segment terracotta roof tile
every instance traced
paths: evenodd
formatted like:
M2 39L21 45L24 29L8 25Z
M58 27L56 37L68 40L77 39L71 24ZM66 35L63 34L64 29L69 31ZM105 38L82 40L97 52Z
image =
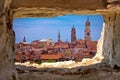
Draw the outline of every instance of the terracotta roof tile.
M55 59L55 60L63 57L62 56L61 54L43 54L42 56L41 54L41 59Z

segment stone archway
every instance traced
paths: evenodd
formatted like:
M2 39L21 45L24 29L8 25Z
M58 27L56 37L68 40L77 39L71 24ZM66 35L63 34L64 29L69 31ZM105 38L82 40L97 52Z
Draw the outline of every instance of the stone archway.
M0 80L18 80L17 75L14 64L14 56L15 54L14 49L14 45L15 41L14 38L15 36L12 27L13 13L14 15L14 17L47 17L60 15L64 15L69 13L78 14L103 14L103 15L105 19L105 25L103 30L102 35L99 41L98 48L98 53L95 57L94 59L99 59L101 55L104 56L103 63L104 61L107 65L108 64L113 67L117 65L118 66L120 66L120 51L119 53L120 45L120 31L120 22L119 24L120 18L120 4L119 0L92 0L90 1L86 0L82 1L78 0L75 2L74 0L68 1L70 0L59 0L61 1L55 0L48 1L46 0L37 0L34 2L31 0L25 0L27 1L21 0L0 0L0 42L1 45L0 50Z

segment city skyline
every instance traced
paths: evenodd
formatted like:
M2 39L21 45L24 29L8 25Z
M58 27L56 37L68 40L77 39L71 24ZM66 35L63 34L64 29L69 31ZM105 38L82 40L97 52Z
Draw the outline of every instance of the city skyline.
M40 40L44 38L50 38L54 41L56 42L58 38L58 31L60 31L61 36L61 40L64 41L66 41L67 38L70 43L71 39L71 29L73 26L73 24L76 29L76 33L77 39L84 39L84 35L85 23L88 17L89 17L90 22L91 24L90 29L91 27L91 34L92 40L97 40L99 39L102 28L103 21L103 17L100 15L75 15L69 14L71 15L59 16L51 18L15 18L13 24L13 28L16 34L16 43L21 42L23 39L25 35L27 41L30 42L36 40Z

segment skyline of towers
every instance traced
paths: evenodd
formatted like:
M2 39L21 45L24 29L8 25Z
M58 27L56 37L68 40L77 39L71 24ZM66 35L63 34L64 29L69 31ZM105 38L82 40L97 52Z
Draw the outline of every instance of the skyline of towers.
M85 24L85 28L84 32L85 36L84 34L85 41L86 43L90 41L91 41L91 35L90 22L88 17L87 20ZM76 40L76 30L74 24L71 30L71 42L75 42Z
M85 42L91 41L91 35L90 22L88 17L87 20L85 24L84 36ZM75 42L77 40L76 33L76 29L74 25L73 26L71 30L71 42ZM63 41L61 40L60 29L58 32L58 42L59 42ZM24 35L23 42L26 42L26 37ZM68 42L68 39L65 41Z

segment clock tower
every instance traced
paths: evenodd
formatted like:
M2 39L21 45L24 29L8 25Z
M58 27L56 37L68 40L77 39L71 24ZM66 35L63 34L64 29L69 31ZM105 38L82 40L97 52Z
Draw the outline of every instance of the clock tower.
M90 41L91 41L91 34L90 23L89 18L88 18L85 25L86 26L85 29L85 41L86 43Z
M71 31L71 42L75 42L76 40L76 30L74 26L74 24Z

